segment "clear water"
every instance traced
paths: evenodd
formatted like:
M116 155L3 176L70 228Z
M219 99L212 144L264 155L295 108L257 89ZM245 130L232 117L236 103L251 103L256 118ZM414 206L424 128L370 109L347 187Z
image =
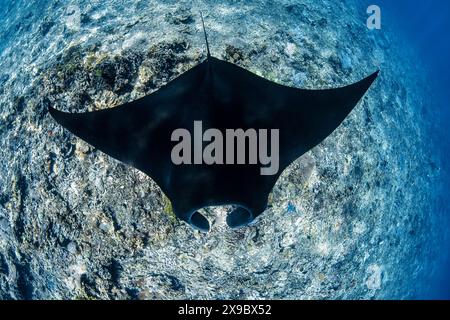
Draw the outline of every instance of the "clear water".
M384 23L392 24L397 32L405 39L405 43L413 48L418 60L429 74L424 76L431 80L435 96L434 103L429 105L430 111L434 115L437 126L430 144L430 153L437 153L441 155L444 167L442 168L443 198L440 207L446 217L447 229L450 229L450 193L448 192L450 184L450 165L448 161L450 154L450 132L449 128L450 112L450 43L448 35L450 28L450 3L446 1L429 0L423 1L409 1L403 0L393 1L382 0L377 1L383 9ZM440 261L440 272L437 277L434 290L426 298L445 299L450 299L450 262L448 258L450 243L442 243L442 261Z
M424 71L424 78L429 79L430 85L433 89L433 99L430 99L429 112L433 117L436 124L430 136L429 153L437 155L442 159L441 178L440 185L436 186L436 199L441 199L435 213L447 217L443 223L447 225L446 229L450 229L450 195L447 191L450 186L450 164L447 160L450 156L450 133L449 129L450 115L450 43L448 33L450 29L450 3L446 1L437 1L379 0L375 1L357 0L350 0L343 2L351 5L356 3L361 9L371 4L378 4L382 10L382 27L398 34L406 51L413 51L418 64ZM0 0L0 55L7 51L15 51L14 59L9 55L8 61L3 61L9 70L13 70L14 63L19 60L23 63L33 63L37 61L43 65L46 61L39 61L39 54L33 55L33 48L26 47L26 43L23 39L28 30L35 32L34 23L40 24L38 13L30 17L29 12L51 11L57 1L44 0L36 1L18 1ZM431 290L419 294L416 298L450 299L450 262L449 257L450 243L444 241L437 250L442 253L440 259L433 262L434 266L438 271ZM39 52L44 52L48 56L49 52L56 54L61 52L70 44L71 38L79 40L80 36L67 32L63 37L53 39L54 46L48 48L44 47L35 50ZM91 1L91 10L100 13L106 10L112 11L111 19L120 19L120 15L127 5L115 2L114 6L108 6L99 1ZM106 42L104 50L115 50L115 41L111 40L111 44ZM0 85L10 75L0 70ZM99 28L97 32L104 34L110 31ZM434 230L429 230L431 238L435 236ZM105 26L113 24L112 20L105 22ZM92 38L87 37L85 42L90 42ZM128 1L135 5L138 1ZM135 41L131 45L141 45ZM14 89L20 92L21 87ZM201 37L197 43L201 44Z

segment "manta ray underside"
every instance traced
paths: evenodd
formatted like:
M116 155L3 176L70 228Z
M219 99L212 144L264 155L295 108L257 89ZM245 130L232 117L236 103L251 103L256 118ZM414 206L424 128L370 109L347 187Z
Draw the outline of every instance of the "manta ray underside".
M235 228L247 225L266 209L269 194L283 170L291 163L325 139L337 128L357 104L378 76L377 72L358 82L342 88L322 90L305 90L284 86L267 80L231 63L210 56L208 47L207 59L150 95L114 108L86 113L66 113L50 108L50 113L57 122L77 136L115 159L139 169L155 181L170 200L175 214L195 228L205 232L209 230L209 221L197 211L204 207L231 204L237 208L227 216L228 226ZM272 175L260 175L261 164L174 164L171 155L175 142L170 138L175 129L184 128L192 131L194 121L201 121L204 128L215 128L224 132L228 129L279 129L279 171Z

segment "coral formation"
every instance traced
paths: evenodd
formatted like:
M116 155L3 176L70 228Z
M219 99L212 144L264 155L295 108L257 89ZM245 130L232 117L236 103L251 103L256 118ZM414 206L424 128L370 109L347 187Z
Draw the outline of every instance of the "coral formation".
M162 298L411 298L417 296L430 275L428 271L438 255L440 217L434 209L439 177L440 156L427 151L428 134L432 129L432 117L427 111L427 86L419 79L420 68L404 49L397 47L391 31L371 31L364 28L365 9L354 1L302 1L281 0L264 4L259 1L153 1L70 1L70 6L64 2L46 0L37 2L13 1L3 11L14 12L0 27L0 163L0 298L50 298L88 299L109 298L155 299ZM285 171L272 192L270 214L264 214L250 227L236 231L227 228L224 220L229 207L207 208L204 213L213 223L211 233L200 234L174 218L167 200L154 182L143 174L110 158L80 141L58 126L46 113L49 105L65 111L76 112L109 108L150 93L204 59L205 53L199 10L204 13L212 51L216 55L281 84L311 88L335 87L354 82L379 68L383 71L380 80L333 136L293 164Z

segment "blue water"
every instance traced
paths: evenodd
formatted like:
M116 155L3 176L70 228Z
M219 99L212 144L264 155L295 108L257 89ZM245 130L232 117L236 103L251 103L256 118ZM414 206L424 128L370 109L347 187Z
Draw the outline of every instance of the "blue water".
M450 61L450 42L448 33L450 29L450 2L441 0L422 0L418 1L398 0L380 0L376 1L364 1L367 5L375 3L380 6L382 13L382 24L387 25L405 39L405 43L413 48L418 59L428 72L428 77L431 81L435 96L433 102L429 107L434 119L438 125L430 142L430 153L439 152L443 159L442 173L444 188L448 190L450 186L450 165L446 160L450 155ZM450 251L450 243L443 243L441 249L443 261L439 261L439 272L436 278L433 290L422 298L430 299L450 299L450 260L448 256ZM439 209L444 212L447 222L447 231L450 227L450 195L444 191Z
M363 3L366 7L372 4L380 5L382 12L382 30L373 32L383 32L384 27L396 33L404 40L405 45L412 47L421 65L425 67L427 74L423 77L431 80L430 84L434 89L435 96L429 106L429 110L437 125L435 130L430 138L429 153L438 153L443 159L442 175L443 189L450 189L450 163L444 161L450 157L450 93L450 43L448 33L450 29L450 2L442 0L353 0L356 2ZM431 291L423 294L420 298L433 299L450 299L450 261L449 257L450 243L444 242L439 249L442 253L441 261L436 261L437 274ZM447 229L450 229L450 194L446 195L444 190L438 209L447 216ZM16 2L0 0L0 17L6 17ZM0 35L13 41L14 30L9 30ZM6 41L0 41L0 52L10 44ZM295 212L295 207L290 204L286 210ZM40 2L44 8L49 1L40 0ZM430 229L430 236L434 235Z

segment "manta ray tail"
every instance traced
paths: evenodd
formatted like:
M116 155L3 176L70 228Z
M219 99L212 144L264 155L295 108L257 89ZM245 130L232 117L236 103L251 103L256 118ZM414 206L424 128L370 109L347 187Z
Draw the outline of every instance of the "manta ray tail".
M207 49L207 53L208 61L211 56L209 46L207 35L206 29L205 26L202 12L200 12L200 14L202 22L203 29L204 33L205 41Z

